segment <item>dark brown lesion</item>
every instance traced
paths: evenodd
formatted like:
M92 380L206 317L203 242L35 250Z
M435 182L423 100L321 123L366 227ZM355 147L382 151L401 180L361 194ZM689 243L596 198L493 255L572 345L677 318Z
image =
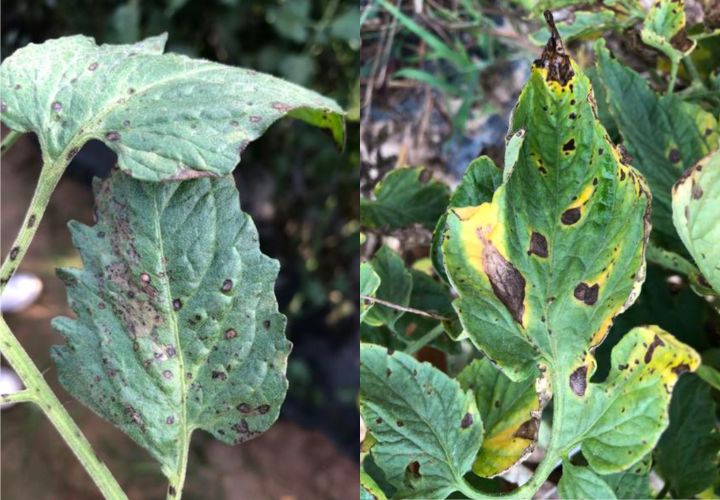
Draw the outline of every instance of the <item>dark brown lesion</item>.
M565 225L570 225L574 224L580 220L581 214L581 207L574 207L564 211L561 215L561 222Z
M533 231L531 235L530 244L528 251L529 255L533 254L543 258L548 258L548 245L547 240L543 234Z
M573 78L574 74L569 57L566 53L560 36L555 24L552 14L549 10L545 10L544 16L550 31L550 37L542 53L541 58L534 62L535 66L547 69L547 80L557 82L564 87Z
M578 396L583 397L585 393L587 386L587 368L584 364L572 372L569 378L569 384L572 391Z
M659 347L666 345L659 336L655 335L653 340L648 347L646 353L644 357L644 361L647 365L652 359L655 349Z
M482 228L478 228L477 235L483 243L482 256L481 255L483 268L489 280L494 294L502 302L516 322L523 326L525 290L526 281L520 272L506 259L502 256L489 239L485 237Z
M513 437L525 439L532 441L534 441L537 439L539 427L539 422L537 418L532 418L522 423L518 429L513 433Z
M586 283L582 282L578 284L574 290L574 297L582 302L587 305L592 305L596 303L598 298L599 290L599 286L597 283L591 286Z

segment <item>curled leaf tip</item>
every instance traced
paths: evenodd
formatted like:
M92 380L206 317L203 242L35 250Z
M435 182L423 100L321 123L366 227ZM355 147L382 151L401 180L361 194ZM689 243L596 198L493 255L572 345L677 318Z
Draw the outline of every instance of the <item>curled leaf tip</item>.
M562 40L558 31L551 11L545 9L544 16L550 31L550 38L544 48L540 59L535 61L535 66L547 69L546 80L557 82L564 86L574 75L569 57L565 52Z

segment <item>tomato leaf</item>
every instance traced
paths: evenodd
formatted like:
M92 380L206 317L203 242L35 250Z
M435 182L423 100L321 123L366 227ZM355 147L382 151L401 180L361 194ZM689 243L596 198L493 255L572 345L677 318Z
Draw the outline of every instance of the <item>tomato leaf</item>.
M374 270L371 264L367 263L362 263L360 267L360 295L363 296L373 297L380 285L381 280L377 273ZM373 305L372 303L366 303L361 297L360 302L360 321L362 322L366 314Z
M77 35L26 46L7 58L0 68L1 109L3 122L13 130L37 133L46 162L67 163L88 139L102 140L117 154L119 167L138 179L155 181L227 174L236 166L245 147L282 116L290 116L329 130L337 143L344 143L344 113L335 102L316 93L266 74L175 54L162 54L167 36L161 35L133 45L96 45L92 38Z
M361 198L361 224L366 227L395 229L405 227L415 223L421 224L431 230L447 206L449 195L446 185L432 179L425 182L421 179L424 170L418 166L414 168L401 168L390 171L376 187L374 191L375 199Z
M398 491L397 497L444 498L455 490L463 475L470 470L483 437L483 426L472 393L463 391L458 383L427 363L421 363L410 356L400 352L391 353L383 347L362 343L360 373L362 382L360 390L360 412L372 436L377 440L370 452L376 463L384 472L387 479Z
M279 314L273 290L279 264L260 252L257 232L250 217L239 209L238 192L231 177L170 183L142 183L116 170L109 179L95 185L97 221L92 228L73 221L69 226L85 266L81 269L60 269L58 273L68 288L68 300L78 319L56 318L52 324L66 338L66 344L52 349L62 385L86 406L124 431L159 461L172 486L182 453L194 429L203 429L227 444L239 443L263 433L277 418L288 387L285 373L290 344L284 336L285 318Z
M407 307L409 303L413 284L411 273L406 268L401 257L387 247L383 246L378 251L370 262L375 272L380 277L380 283L375 294L377 298L397 305ZM400 310L377 303L364 315L364 322L372 326L378 326L387 325L390 329L394 328L397 321L404 312Z
M558 484L558 492L561 498L566 499L597 499L604 500L617 498L616 497L611 487L600 477L589 468L574 465L568 461L563 460L563 472L560 480Z
M673 188L673 221L680 237L703 275L715 292L720 293L720 226L717 222L720 211L720 151L716 151L702 160L695 166L687 171Z
M514 382L509 379L486 358L474 361L463 369L457 378L463 389L472 391L475 396L478 409L485 428L485 438L473 466L474 473L483 477L493 477L506 471L516 463L522 461L534 450L537 439L542 409L551 396L546 389L536 392L536 376L521 382ZM540 387L546 384L545 378L538 380Z
M684 56L688 54L695 48L696 42L688 38L685 28L686 21L684 0L659 0L652 5L644 21L640 35L643 42L662 52L670 59L677 62Z
M633 159L633 163L646 177L653 194L652 220L654 235L659 232L666 245L674 249L679 246L672 220L671 189L684 170L692 166L718 145L718 125L714 116L695 104L684 102L676 95L657 95L648 85L642 76L613 59L602 40L595 45L597 60L597 79L606 91L608 108L617 125L624 140L624 144Z

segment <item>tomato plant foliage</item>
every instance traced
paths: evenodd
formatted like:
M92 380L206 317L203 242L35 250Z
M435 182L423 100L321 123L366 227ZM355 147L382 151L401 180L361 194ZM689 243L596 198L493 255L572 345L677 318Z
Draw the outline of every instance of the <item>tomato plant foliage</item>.
M612 348L608 376L600 382L593 377L598 365L594 352L610 333L614 318L636 302L646 275L646 257L654 222L660 235L652 241L677 250L683 242L707 281L717 291L719 176L717 150L717 120L711 113L675 95L657 95L638 74L611 58L602 41L596 45L597 65L595 72L608 110L628 148L615 145L598 116L596 98L586 72L568 56L550 17L550 38L521 93L511 116L503 170L485 156L472 162L436 224L430 251L433 269L454 308L436 319L437 328L425 339L436 343L443 334L476 349L475 360L448 355L449 368L441 370L395 349L416 352L416 342L402 343L372 332L386 327L403 340L415 333L397 329L403 317L417 313L407 309L415 284L402 268L403 258L384 246L364 267L365 276L377 271L365 293L399 305L394 311L386 303L383 315L363 316L364 342L361 348L361 414L368 429L364 444L369 453L360 475L365 495L373 497L446 497L457 491L471 498L486 498L468 475L494 478L526 459L537 446L544 408L552 401L551 435L544 445L546 455L529 481L508 496L530 499L560 462L563 468L557 491L564 498L626 498L650 496L648 480L655 452L668 490L677 495L693 495L712 485L718 474L701 472L687 479L667 461L682 426L683 410L668 411L675 384L684 373L699 369L701 355L658 325L631 327ZM704 451L696 463L699 471L716 469L719 447L713 427L716 406L699 395L697 449ZM674 37L684 26L684 17L663 24L665 4L660 1L647 21L649 35L663 51L662 37ZM682 399L690 387L683 383L680 394ZM393 262L391 274L383 263ZM378 225L365 224L373 232Z

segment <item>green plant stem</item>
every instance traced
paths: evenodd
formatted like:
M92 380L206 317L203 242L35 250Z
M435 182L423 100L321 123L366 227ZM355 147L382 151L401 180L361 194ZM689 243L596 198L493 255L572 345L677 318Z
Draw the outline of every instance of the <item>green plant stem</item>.
M11 332L4 319L0 316L0 342L3 354L23 382L27 389L18 394L23 394L22 399L36 403L47 416L50 421L71 449L106 499L128 499L104 463L99 460L89 443L71 417L55 395L27 353ZM6 395L3 400L7 399Z
M673 57L671 59L670 79L668 83L667 94L670 95L672 94L676 83L679 61L677 58Z
M30 391L26 390L22 390L14 393L0 394L0 403L4 404L13 403L36 402L36 399Z
M703 88L707 89L705 83L700 75L698 70L690 56L684 56L682 61L689 75L693 81L699 83Z
M40 173L36 189L24 219L9 253L5 258L0 269L0 294L4 290L7 283L15 272L19 264L23 259L34 236L49 202L51 196L67 165L63 160L52 163L45 163Z
M178 443L179 459L177 463L177 469L173 471L173 475L169 476L170 482L166 498L168 500L179 500L182 496L183 489L186 476L190 441L192 432L187 433L183 432L182 435L182 442Z
M0 145L0 155L4 154L8 150L14 145L17 140L21 137L22 133L14 130L10 130L2 141Z
M440 336L444 333L444 328L442 324L438 324L424 335L407 346L404 351L408 354L412 355Z

